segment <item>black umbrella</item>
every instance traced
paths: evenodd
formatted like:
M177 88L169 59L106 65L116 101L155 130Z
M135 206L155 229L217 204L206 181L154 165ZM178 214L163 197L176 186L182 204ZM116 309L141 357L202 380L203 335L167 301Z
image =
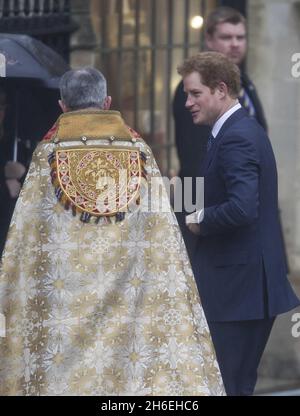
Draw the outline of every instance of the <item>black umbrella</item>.
M13 160L17 160L17 150L20 133L24 141L24 133L28 138L28 130L32 129L30 140L35 139L54 122L59 112L56 100L59 96L58 90L60 77L70 68L59 54L38 40L26 35L0 34L0 54L4 55L5 59L5 78L2 79L8 87L10 92L14 91L14 115L15 119L14 124L14 139ZM34 116L33 111L34 106L36 108ZM42 124L45 124L44 130ZM48 109L42 112L46 108Z
M0 54L4 55L6 63L6 78L18 80L26 80L31 81L41 86L49 88L58 88L59 80L62 74L66 72L70 68L59 54L41 42L36 39L26 35L0 34Z

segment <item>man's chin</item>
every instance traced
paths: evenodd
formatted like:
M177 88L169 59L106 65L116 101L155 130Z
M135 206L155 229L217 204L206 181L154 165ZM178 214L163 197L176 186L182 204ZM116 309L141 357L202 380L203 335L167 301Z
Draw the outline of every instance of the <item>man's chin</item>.
M195 124L200 125L207 124L204 122L206 121L201 118L202 117L197 116L195 117L193 117L193 123Z

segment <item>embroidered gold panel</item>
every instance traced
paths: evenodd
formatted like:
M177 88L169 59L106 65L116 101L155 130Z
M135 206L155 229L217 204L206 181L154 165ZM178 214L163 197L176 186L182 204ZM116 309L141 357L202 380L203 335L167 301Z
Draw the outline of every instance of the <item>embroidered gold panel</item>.
M138 149L88 147L90 148L83 148L59 149L55 151L56 171L57 176L60 186L68 200L76 206L79 210L96 216L105 215L113 215L118 212L126 210L131 201L137 197L139 189L141 177L141 170L140 153Z

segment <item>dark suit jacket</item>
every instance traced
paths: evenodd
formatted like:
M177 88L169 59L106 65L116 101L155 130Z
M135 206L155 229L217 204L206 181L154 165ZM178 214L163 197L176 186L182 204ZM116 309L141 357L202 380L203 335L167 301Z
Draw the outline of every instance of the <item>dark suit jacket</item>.
M229 321L258 319L279 314L296 307L299 303L287 280L283 246L278 213L277 173L275 160L271 144L263 128L241 108L228 118L222 127L204 161L202 173L204 177L205 200L204 219L200 225L201 233L194 261L195 274L207 319L213 321Z

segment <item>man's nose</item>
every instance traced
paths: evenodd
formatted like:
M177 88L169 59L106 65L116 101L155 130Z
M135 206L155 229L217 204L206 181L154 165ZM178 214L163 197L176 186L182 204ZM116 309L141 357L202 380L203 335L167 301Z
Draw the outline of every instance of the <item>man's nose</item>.
M193 104L191 98L189 97L187 97L185 105L186 108L190 108Z
M231 43L232 47L236 48L239 47L240 43L239 39L235 37L233 37Z

